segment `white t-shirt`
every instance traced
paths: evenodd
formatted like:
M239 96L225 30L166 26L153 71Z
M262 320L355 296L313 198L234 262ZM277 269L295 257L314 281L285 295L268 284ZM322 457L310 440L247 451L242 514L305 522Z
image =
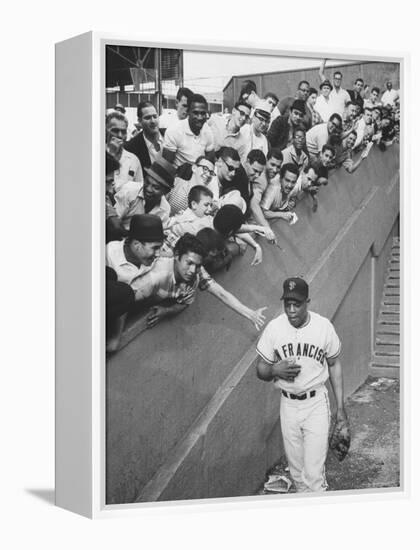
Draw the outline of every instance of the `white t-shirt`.
M320 94L317 98L315 103L314 108L320 115L323 122L327 122L332 114L334 113L334 103L331 98L331 93L328 100Z
M213 133L206 122L198 135L195 135L190 128L188 118L172 125L167 129L165 133L163 146L170 151L175 152L174 166L178 167L185 163L193 164L199 156L203 155L207 152L214 150L213 137Z
M329 376L327 359L335 359L341 351L341 343L331 322L326 318L309 310L309 318L307 323L299 328L293 327L288 320L287 315L283 314L271 321L265 329L257 345L257 352L266 362L272 364L293 357L302 368L300 372L293 382L280 379L274 380L275 386L286 391L297 394L307 391L316 386L325 382Z
M338 93L334 87L331 92L329 97L332 109L333 109L332 113L338 113L342 117L344 113L346 104L351 100L349 93L344 89L340 87Z
M306 134L306 143L308 152L312 155L317 155L321 151L323 146L327 143L328 139L328 128L327 123L324 123L313 126Z

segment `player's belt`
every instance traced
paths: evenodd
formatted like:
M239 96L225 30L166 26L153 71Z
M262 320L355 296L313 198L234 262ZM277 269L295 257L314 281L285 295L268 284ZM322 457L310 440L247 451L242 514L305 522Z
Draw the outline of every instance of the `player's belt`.
M284 396L293 400L305 400L305 399L314 397L316 394L316 390L312 390L308 392L299 395L290 393L285 391L286 390L281 390Z

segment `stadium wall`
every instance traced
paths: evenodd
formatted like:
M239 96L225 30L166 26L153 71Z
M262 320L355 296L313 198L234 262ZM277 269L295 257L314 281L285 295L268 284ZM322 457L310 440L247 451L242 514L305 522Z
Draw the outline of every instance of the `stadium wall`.
M279 458L282 452L278 418L279 396L272 386L257 379L255 372L257 332L250 323L225 307L206 292L201 292L191 306L178 317L140 335L107 361L107 461L107 504L236 496L255 494L267 471ZM280 312L281 285L285 277L297 274L305 276L310 283L312 309L332 319L343 342L342 362L345 373L345 394L349 394L366 379L370 359L372 318L376 316L392 236L398 234L399 196L399 145L393 145L384 153L374 148L357 172L351 175L341 169L331 175L328 186L321 189L318 211L313 214L309 198L304 200L297 206L298 224L290 226L282 220L272 223L283 251L263 241L264 261L259 266L251 267L252 251L235 260L229 272L218 275L215 279L253 309L266 305L268 320Z
M314 87L318 89L320 82L318 74L320 67L307 69L299 69L291 71L283 71L233 76L223 90L223 97L224 107L228 107L229 112L239 97L242 82L247 79L251 79L256 83L259 96L263 97L266 92L274 92L280 99L286 96L294 96L300 80L307 80ZM361 77L370 87L377 86L384 91L386 80L392 80L395 89L399 89L400 84L399 63L371 62L351 64L344 64L326 68L325 75L332 81L333 72L340 69L343 74L343 88L351 89L356 78Z

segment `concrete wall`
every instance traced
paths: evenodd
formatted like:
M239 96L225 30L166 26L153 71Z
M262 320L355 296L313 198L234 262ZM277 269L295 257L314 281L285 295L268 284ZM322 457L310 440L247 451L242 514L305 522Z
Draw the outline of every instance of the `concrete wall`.
M107 503L213 497L253 494L266 471L280 456L280 436L278 426L278 393L256 378L254 368L257 333L248 321L242 319L204 292L197 296L196 302L175 320L166 322L134 340L107 362ZM398 216L399 206L398 183L399 147L395 145L384 153L374 149L358 171L352 175L340 170L331 176L328 187L321 189L319 212L312 213L310 201L302 201L297 208L299 222L291 227L281 220L272 224L283 250L263 243L264 261L260 266L250 268L251 252L236 260L230 271L217 277L218 281L251 307L268 306L268 320L279 313L281 285L285 277L295 274L305 275L310 283L313 309L334 320L342 337L347 393L362 383L366 375L370 346L369 342L371 277L369 255L373 246L379 257Z
M231 79L223 90L224 98L224 107L231 109L238 98L242 83L246 79L251 79L256 83L258 93L261 97L268 92L275 92L279 98L295 94L298 84L302 80L306 80L314 87L318 89L320 83L318 74L319 68L311 69L254 74L235 76ZM326 77L332 80L334 70L340 70L343 74L343 88L351 89L356 78L361 77L370 87L377 86L384 91L386 81L391 79L395 88L398 89L400 85L399 63L369 62L364 63L346 64L329 68L327 63Z

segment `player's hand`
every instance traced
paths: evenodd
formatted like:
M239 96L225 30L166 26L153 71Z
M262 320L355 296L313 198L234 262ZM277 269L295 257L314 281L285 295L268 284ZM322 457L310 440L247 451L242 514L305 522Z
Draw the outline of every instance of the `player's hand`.
M147 326L148 328L152 328L159 322L167 315L167 309L161 306L155 306L150 309L150 310L147 317Z
M251 266L254 266L260 264L262 261L262 250L260 246L258 244L255 250L255 254L253 259L251 263Z
M257 330L260 330L263 326L265 322L266 318L264 314L263 313L267 308L267 306L266 306L256 310L251 310L251 312L249 318L252 323L253 323Z
M284 380L291 382L297 377L301 370L301 365L297 364L294 358L289 358L291 359L282 360L275 364L273 368L275 372L273 374Z

